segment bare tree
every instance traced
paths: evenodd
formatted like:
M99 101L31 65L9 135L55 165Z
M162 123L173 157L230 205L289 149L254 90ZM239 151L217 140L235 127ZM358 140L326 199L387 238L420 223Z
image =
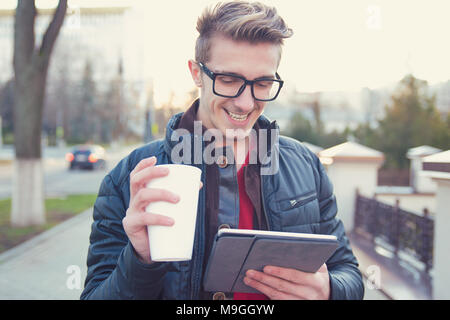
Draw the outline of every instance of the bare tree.
M13 226L25 226L35 224L41 224L45 222L44 194L43 183L43 173L41 157L41 138L42 116L47 73L53 48L64 20L67 8L67 0L60 0L49 25L44 34L40 46L35 46L35 33L34 28L37 12L34 0L19 0L16 9L14 32L14 49L13 64L15 76L14 113L14 125L15 157L11 222Z

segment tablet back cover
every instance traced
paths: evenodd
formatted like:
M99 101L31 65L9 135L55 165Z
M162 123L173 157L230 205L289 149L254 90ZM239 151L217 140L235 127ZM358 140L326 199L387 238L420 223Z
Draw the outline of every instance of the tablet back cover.
M232 292L232 287L240 272L242 265L246 258L253 243L254 237L225 237L217 239L213 246L205 274L204 285L204 291L213 291Z
M256 239L246 259L232 288L232 292L258 293L258 291L246 285L243 281L246 271L250 269L262 271L265 266L269 265L287 268L291 268L306 272L316 272L320 267L330 257L337 247L337 243L332 242L328 243L313 241L274 240L272 239Z
M235 236L228 236L219 238L215 241L205 274L204 283L204 291L211 291L257 293L256 290L245 285L243 281L246 271L250 269L262 271L265 266L269 265L295 269L307 272L316 272L320 267L333 253L338 245L337 241L298 240L273 239L261 238L257 236L249 237Z

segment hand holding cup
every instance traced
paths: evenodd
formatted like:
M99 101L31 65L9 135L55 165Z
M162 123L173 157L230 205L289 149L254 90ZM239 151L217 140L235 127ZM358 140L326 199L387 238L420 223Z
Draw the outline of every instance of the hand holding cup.
M151 263L156 260L151 258L156 254L159 261L186 260L185 253L180 253L180 244L184 245L186 240L178 237L182 231L188 238L188 245L192 246L195 229L195 221L198 197L198 191L202 186L200 180L201 170L195 167L180 165L156 165L156 157L142 159L130 174L130 202L125 217L122 222L125 231L138 257L142 262ZM153 229L153 233L154 243L149 243L153 235L148 232ZM151 250L152 245L158 252L152 255ZM176 220L180 224L173 231ZM199 188L192 189L192 185L200 185ZM172 175L168 175L172 169ZM166 252L161 256L162 251ZM180 204L181 196L183 200Z

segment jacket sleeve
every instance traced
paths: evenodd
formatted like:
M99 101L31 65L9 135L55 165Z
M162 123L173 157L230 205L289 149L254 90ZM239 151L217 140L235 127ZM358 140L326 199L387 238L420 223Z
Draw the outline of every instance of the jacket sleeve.
M331 182L318 158L314 156L318 170L319 176L319 189L320 229L319 233L335 235L338 239L339 245L337 249L327 262L327 267L329 272L331 293L330 299L336 300L347 299L356 300L363 299L364 295L364 287L361 274L357 260L353 253L343 225L342 221L336 217L337 211L336 199L333 193L333 187Z
M117 186L113 180L115 170L121 171L117 167L105 177L101 185L97 199L94 206L93 221L90 238L90 243L87 260L87 274L85 282L85 287L81 295L80 299L156 299L160 296L167 267L167 263L156 263L148 265L140 262L123 228L122 223L127 208L123 199L123 191ZM121 166L125 165L123 160Z

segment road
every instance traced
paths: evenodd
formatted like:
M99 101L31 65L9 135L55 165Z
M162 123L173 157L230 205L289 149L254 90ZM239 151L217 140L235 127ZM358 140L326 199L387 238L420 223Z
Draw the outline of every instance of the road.
M128 155L131 151L137 147L137 146L117 147L107 150L107 165L105 169L89 170L68 170L68 165L65 159L65 154L71 150L70 148L47 148L43 150L44 178L45 193L46 197L61 197L71 194L97 193L104 176L123 158ZM13 168L12 164L4 161L0 166L0 199L11 197L12 191L12 176ZM0 159L12 159L12 149L0 149Z

